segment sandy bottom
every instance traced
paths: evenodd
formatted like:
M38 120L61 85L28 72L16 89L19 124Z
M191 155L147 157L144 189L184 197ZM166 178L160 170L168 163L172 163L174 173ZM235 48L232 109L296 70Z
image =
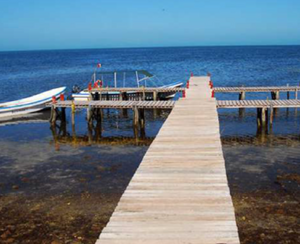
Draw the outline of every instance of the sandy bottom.
M24 144L9 142L3 142L0 160L0 243L12 243L16 244L27 243L49 243L53 244L64 243L95 243L102 229L108 221L121 196L142 159L148 147L147 145L94 145L87 147L72 147L68 145L61 145L58 152L56 146L45 145L40 142L32 142ZM29 147L32 155L25 155ZM15 154L10 154L14 150Z

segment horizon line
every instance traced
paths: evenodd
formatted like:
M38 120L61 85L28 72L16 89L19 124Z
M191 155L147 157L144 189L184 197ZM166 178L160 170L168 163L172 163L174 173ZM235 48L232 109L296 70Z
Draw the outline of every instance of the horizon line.
M89 47L83 48L58 48L50 49L52 48L46 49L31 49L25 50L27 49L23 49L17 50L19 49L13 50L0 50L0 52L25 52L46 51L63 51L84 50L99 50L120 49L144 49L165 48L192 48L209 47L207 48L214 47L286 47L290 46L291 47L300 46L300 44L256 44L258 45L250 44L243 44L231 45L227 45L223 44L225 45L204 45L174 46L155 46L135 47L99 47L91 48L93 47L87 48Z

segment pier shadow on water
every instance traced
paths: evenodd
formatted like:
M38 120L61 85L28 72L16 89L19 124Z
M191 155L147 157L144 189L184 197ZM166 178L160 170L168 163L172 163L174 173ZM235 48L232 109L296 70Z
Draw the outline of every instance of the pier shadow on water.
M297 114L294 109L288 111L282 108L277 114L272 131L268 127L265 131L257 130L255 113L250 110L245 112L244 116L240 117L237 111L231 112L221 111L220 117L222 136L222 142L229 184L234 204L241 243L245 244L262 243L300 243L300 223L299 219L300 211L300 153L299 149L300 145L300 123L299 110Z
M57 123L54 129L48 122L49 113L38 114L25 119L0 122L0 243L53 243L94 243L102 229L108 221L121 196L151 143L169 112L161 111L154 114L150 111L146 112L146 128L142 136L135 136L132 127L132 115L130 110L126 116L117 110L104 110L104 118L100 127L88 128L85 118L85 111L77 111L75 128L69 123L71 114L68 110L66 124Z

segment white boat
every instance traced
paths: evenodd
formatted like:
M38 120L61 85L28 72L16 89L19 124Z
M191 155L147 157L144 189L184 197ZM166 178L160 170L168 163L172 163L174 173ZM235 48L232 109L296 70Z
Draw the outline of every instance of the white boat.
M0 118L9 117L13 117L23 115L40 111L46 108L45 104L51 101L53 96L54 97L59 98L61 94L65 93L66 87L61 87L59 88L53 89L33 96L26 98L14 101L2 103L0 103Z
M103 83L103 87L126 87L126 79L130 74L134 74L137 87L148 87L169 88L178 88L183 86L183 82L173 83L168 85L160 86L149 86L149 82L151 78L157 78L151 74L147 71L143 70L138 70L134 71L130 70L123 71L116 71L100 72L94 73L92 79L95 83L98 77ZM86 89L77 93L73 92L72 96L75 101L88 101L89 97L89 93ZM175 97L176 92L168 92L160 94L160 99L165 100L171 99ZM114 96L118 96L121 92L114 92L110 91L101 95ZM111 75L113 77L110 77L113 82L108 82L104 81L105 74L107 76ZM137 93L134 91L130 91L126 94L133 95ZM117 79L118 75L116 74L121 74L121 79ZM76 91L78 88L76 86ZM140 76L143 75L143 77Z

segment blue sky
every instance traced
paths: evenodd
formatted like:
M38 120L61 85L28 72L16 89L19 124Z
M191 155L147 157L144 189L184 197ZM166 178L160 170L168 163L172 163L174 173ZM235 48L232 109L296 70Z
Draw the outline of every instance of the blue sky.
M300 0L125 0L5 0L0 0L0 50L28 50L51 49L96 48L127 47L178 46L227 45L287 45L300 44Z

